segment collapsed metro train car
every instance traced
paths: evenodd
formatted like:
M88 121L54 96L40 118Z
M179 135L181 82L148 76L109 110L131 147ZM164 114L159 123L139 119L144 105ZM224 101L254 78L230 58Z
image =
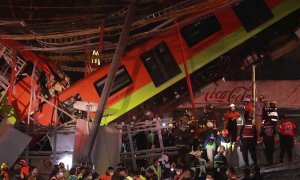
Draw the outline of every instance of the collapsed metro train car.
M182 19L190 23L179 24L179 37L176 28L167 31L140 44L125 53L121 61L108 101L105 112L106 116L102 118L101 125L107 124L117 119L125 116L125 114L137 108L142 104L148 104L148 107L154 106L158 106L162 103L167 103L171 99L175 99L186 91L183 52L187 58L189 74L194 77L210 78L215 74L204 74L200 72L203 67L216 61L220 62L220 69L222 69L222 63L229 63L230 59L223 55L238 46L263 30L287 16L289 14L299 9L300 3L293 0L244 0L237 4L217 11L209 10L191 14ZM74 108L73 104L78 101L82 101L94 103L98 103L109 69L109 65L107 65L69 87L62 84L60 90L53 94L46 90L41 92L41 95L73 116L79 117L83 114ZM22 119L27 118L30 95L30 82L28 78L20 81L16 84L16 90L13 96L13 105ZM40 100L38 108L35 114L35 118L38 123L45 126L57 124L68 121L69 118L59 113L57 115L53 106ZM180 37L184 43L182 51L179 39ZM218 70L212 69L212 71L220 71ZM93 117L94 113L89 113ZM164 95L167 91L168 95Z

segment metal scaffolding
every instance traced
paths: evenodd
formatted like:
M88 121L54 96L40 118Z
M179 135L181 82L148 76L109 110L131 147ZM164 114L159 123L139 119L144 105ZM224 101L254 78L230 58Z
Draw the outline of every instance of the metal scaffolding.
M127 124L117 126L119 134L119 141L117 142L122 142L122 144L124 143L123 139L124 137L128 138L129 142L129 149L122 152L121 151L120 157L121 161L126 161L131 160L133 167L135 171L138 169L137 159L141 159L158 158L165 154L170 155L177 155L180 148L180 147L175 145L173 146L165 146L163 142L163 138L162 133L163 130L168 128L168 124L174 123L172 119L173 118L167 119L160 119L158 118L153 120L136 123ZM140 150L137 146L136 140L135 137L139 132L149 132L156 133L158 138L159 146L148 149L146 149ZM147 139L144 140L147 141Z
M26 63L21 57L16 55L17 51L13 49L8 47L2 43L0 43L0 63L1 61L0 70L0 91L4 91L4 93L1 93L0 98L0 102L1 102L3 98L7 96L7 94L10 90L9 91L10 87L12 92L13 88L13 87L18 76L22 71L26 65Z

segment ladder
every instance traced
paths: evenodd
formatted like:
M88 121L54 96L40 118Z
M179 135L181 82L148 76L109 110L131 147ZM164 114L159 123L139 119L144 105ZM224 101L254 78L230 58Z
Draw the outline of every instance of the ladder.
M0 86L0 93L1 91L0 98L0 103L6 95L8 91L10 84L10 80L13 63L13 50L7 47L2 43L0 42ZM16 72L15 77L17 77L22 71L26 65L26 61L21 58L22 57L17 56L16 65L15 64Z

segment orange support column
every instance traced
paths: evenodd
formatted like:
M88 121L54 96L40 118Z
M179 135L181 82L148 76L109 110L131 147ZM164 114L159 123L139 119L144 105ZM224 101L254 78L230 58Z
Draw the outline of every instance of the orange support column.
M191 83L189 71L188 70L187 59L186 55L184 51L184 47L181 36L180 35L179 28L177 24L176 26L176 27L178 39L180 43L181 50L183 58L183 62L186 76L186 79L189 91L190 99L192 106L193 117L195 118L196 114L196 107L195 105L193 92ZM177 21L175 21L176 25L177 23Z

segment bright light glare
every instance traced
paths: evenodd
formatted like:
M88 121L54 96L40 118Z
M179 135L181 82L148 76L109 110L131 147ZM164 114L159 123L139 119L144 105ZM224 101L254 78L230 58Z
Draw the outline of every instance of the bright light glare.
M166 127L166 123L162 123L162 126L165 127Z
M68 170L70 170L71 166L72 168L72 163L73 159L72 155L68 154L69 155L64 155L59 161L59 162L63 162L65 164L65 168Z

